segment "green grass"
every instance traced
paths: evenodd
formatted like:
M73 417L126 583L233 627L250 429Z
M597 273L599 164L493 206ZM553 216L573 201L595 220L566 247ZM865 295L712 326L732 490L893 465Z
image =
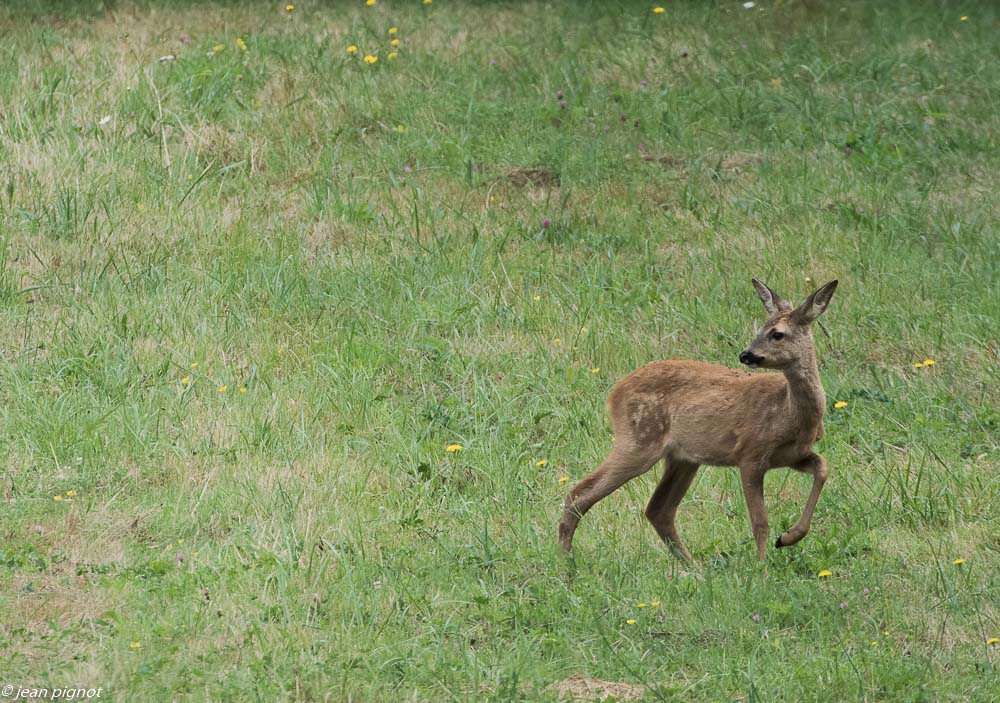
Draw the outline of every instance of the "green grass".
M1000 597L1000 314L998 10L993 3L766 2L670 3L656 16L648 3L377 2L273 4L20 2L0 8L0 300L0 684L102 686L111 700L557 700L554 684L576 675L646 686L646 700L747 701L993 701L1000 689ZM842 282L816 340L830 409L821 445L832 471L808 537L795 548L770 552L766 575L759 570L735 471L703 468L679 512L680 529L699 566L694 570L670 558L641 514L659 468L600 503L581 523L572 566L559 553L554 536L568 484L594 469L611 445L602 403L614 380L654 358L696 358L731 365L763 316L749 278L756 275L796 301L831 277ZM773 534L792 524L803 506L810 479L777 469L766 480ZM399 26L399 58L389 61L388 27Z

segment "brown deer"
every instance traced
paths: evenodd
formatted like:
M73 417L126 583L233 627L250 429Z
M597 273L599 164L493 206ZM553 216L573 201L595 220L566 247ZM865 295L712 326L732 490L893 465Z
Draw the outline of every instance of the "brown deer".
M578 521L594 505L633 478L643 474L662 457L665 464L663 475L644 512L663 541L679 556L690 561L691 555L681 540L675 525L676 510L701 465L738 466L759 560L765 561L769 523L763 493L764 474L771 468L788 467L812 475L812 488L798 523L777 538L776 548L793 545L806 535L827 474L827 462L810 448L822 437L825 397L817 366L811 324L825 311L837 286L836 279L821 287L795 309L759 280L752 279L769 317L752 344L739 355L740 362L752 368L779 369L781 373L755 374L697 361L669 360L649 363L621 379L611 390L606 405L614 433L614 445L605 462L570 490L558 531L562 548L569 553Z

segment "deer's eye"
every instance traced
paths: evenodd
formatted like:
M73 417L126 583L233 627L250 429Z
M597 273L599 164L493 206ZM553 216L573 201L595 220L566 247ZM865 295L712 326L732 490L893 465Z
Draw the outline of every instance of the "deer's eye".
M771 339L777 341L783 339L785 335L784 333L777 331L771 331L773 332L769 335Z

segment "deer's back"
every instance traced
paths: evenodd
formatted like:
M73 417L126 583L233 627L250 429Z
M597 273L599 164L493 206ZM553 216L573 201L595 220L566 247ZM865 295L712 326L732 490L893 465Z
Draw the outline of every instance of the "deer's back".
M665 454L703 464L729 466L740 464L750 446L761 446L761 438L771 435L774 447L784 444L787 429L780 416L788 383L779 373L751 373L705 362L672 360L650 363L629 374L615 385L608 398L608 410L618 443L619 437L640 446L660 443Z

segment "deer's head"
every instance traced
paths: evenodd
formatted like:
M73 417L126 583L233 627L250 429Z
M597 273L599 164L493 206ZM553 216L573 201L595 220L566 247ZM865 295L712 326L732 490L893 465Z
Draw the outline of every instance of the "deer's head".
M793 366L810 357L813 352L811 325L826 309L838 284L835 279L817 290L795 309L771 289L757 279L753 279L753 283L768 315L767 320L754 340L739 356L740 362L751 367L783 369Z

